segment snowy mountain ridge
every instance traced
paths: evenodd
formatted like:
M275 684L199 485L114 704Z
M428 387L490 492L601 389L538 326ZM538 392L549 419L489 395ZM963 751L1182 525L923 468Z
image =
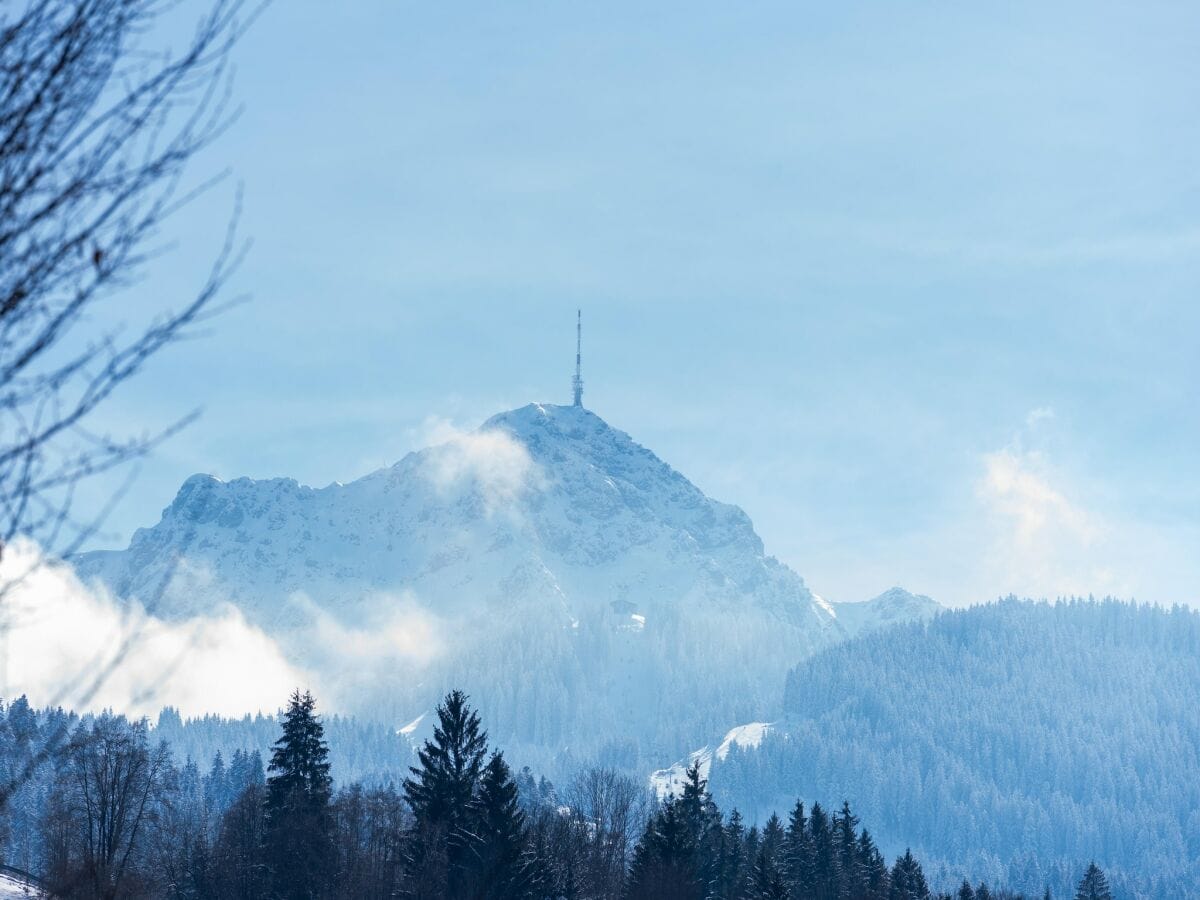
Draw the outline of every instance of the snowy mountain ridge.
M193 604L205 605L219 584L223 598L268 621L287 595L301 590L318 603L337 603L345 613L371 591L415 589L438 605L453 604L464 586L501 572L509 588L514 576L558 595L580 574L611 574L609 588L616 598L656 587L677 591L697 586L740 593L759 591L782 615L832 628L832 608L812 595L796 574L763 553L762 543L744 511L710 499L654 455L585 409L534 404L491 418L475 433L406 456L400 462L353 482L314 489L287 478L222 481L208 474L189 477L156 526L136 531L128 550L85 554L76 568L85 577L101 577L121 595L154 600L165 577L175 587L186 581L195 592L170 591L169 613L183 615ZM662 571L684 558L698 563L686 586L661 580Z

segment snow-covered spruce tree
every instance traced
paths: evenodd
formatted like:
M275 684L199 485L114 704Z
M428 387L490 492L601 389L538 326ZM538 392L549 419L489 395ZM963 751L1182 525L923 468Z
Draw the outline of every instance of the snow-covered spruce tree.
M1077 900L1112 900L1112 896L1105 873L1093 862L1089 866L1080 882L1075 896Z
M467 695L455 689L437 708L438 721L433 735L418 752L418 766L411 768L412 775L404 783L405 798L413 814L413 826L409 836L406 864L409 896L429 899L462 896L466 854L471 839L468 816L481 779L487 747L487 734L482 730L479 716L467 705Z
M283 733L274 746L266 787L264 835L264 856L270 876L272 896L285 900L304 900L322 895L330 877L331 844L330 823L331 778L323 727L315 712L315 701L310 693L295 691L282 720Z

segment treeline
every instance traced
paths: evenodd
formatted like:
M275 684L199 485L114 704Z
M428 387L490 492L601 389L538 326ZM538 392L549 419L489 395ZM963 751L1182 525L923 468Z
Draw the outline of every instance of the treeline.
M409 740L384 721L334 715L321 717L330 750L331 773L338 785L360 782L365 785L378 786L402 780L413 760L413 750ZM185 718L174 708L165 707L153 721L153 737L167 743L176 762L181 765L189 759L208 762L220 753L228 759L238 748L251 753L256 750L267 759L278 735L279 723L274 715L261 714L230 718L211 714L199 717Z
M786 824L774 816L763 828L745 826L737 811L722 816L696 766L690 770L681 794L658 804L641 784L612 770L591 768L560 790L526 770L514 774L500 751L490 748L479 718L461 692L451 692L437 711L437 724L402 783L370 787L356 783L334 791L324 727L310 694L293 694L266 767L259 753L237 751L228 762L219 754L203 774L192 761L177 767L165 742L152 743L147 725L109 714L79 719L58 712L37 716L23 699L10 705L0 725L3 772L3 862L34 873L59 898L171 898L175 900L328 900L406 897L424 900L836 900L997 900L1015 895L964 884L956 894L932 894L919 862L908 852L889 865L847 804L831 816L819 804L795 806ZM1080 886L1080 898L1102 900L1109 896L1103 874L1093 868Z

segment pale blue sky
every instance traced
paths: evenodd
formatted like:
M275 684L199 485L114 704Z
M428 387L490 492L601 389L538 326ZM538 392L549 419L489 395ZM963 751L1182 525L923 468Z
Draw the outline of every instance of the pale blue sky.
M719 498L745 507L772 551L832 600L864 599L895 583L958 604L1006 593L1117 592L1147 600L1200 602L1200 307L1200 11L1194 3L820 4L448 4L287 0L271 7L236 52L243 118L197 165L197 177L230 166L245 188L243 229L256 243L234 286L254 299L216 320L206 337L171 350L107 412L111 427L160 423L197 405L204 417L150 460L110 524L109 544L154 521L188 473L293 477L314 485L355 478L419 445L435 419L472 427L494 412L532 400L569 401L575 306L584 307L586 403ZM231 191L218 189L175 221L177 245L130 302L171 295L196 278L219 243Z

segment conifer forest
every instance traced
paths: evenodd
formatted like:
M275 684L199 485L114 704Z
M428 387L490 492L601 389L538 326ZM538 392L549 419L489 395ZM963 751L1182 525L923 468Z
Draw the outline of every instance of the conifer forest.
M49 896L250 900L254 898L494 898L500 900L619 898L690 900L900 900L1010 898L1027 896L965 880L954 892L932 890L919 860L908 850L889 862L850 806L797 801L784 818L773 814L761 825L747 824L737 809L720 810L697 766L689 768L681 791L659 802L639 783L611 769L586 769L561 788L509 766L462 692L452 691L436 709L437 722L403 780L334 786L325 731L312 694L295 692L280 718L269 757L235 750L227 763L219 751L204 770L191 758L179 766L165 742L154 742L145 722L107 714L76 721L60 710L33 711L22 697L5 708L1 734L9 816L0 851ZM1081 900L1112 898L1104 872L1092 864L1082 873L1075 896Z

